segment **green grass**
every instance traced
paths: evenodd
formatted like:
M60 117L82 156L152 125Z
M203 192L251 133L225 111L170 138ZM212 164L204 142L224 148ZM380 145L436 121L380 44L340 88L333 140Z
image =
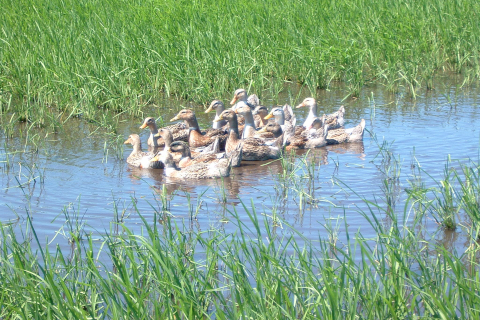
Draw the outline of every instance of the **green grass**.
M18 236L10 226L2 225L0 240L0 319L211 319L237 319L244 318L267 319L428 319L433 318L456 319L478 319L480 281L476 257L479 252L478 242L473 241L465 254L459 255L418 237L423 225L419 221L407 223L410 198L403 216L386 225L375 216L375 204L370 204L369 209L361 212L377 233L374 238L364 238L361 233L350 234L344 216L346 243L337 242L339 224L326 228L328 232L316 241L307 239L283 222L286 236L278 236L267 217L259 218L254 207L241 203L248 217L241 219L234 209L228 209L229 219L238 231L230 234L216 228L197 232L187 224L177 226L170 217L159 223L157 214L143 223L143 234L133 234L121 221L101 238L82 231L83 222L68 225L73 232L62 232L72 245L68 253L58 247L40 245L34 229L25 230L28 237ZM72 221L79 221L73 211Z
M159 97L173 95L204 104L217 97L230 98L234 88L245 87L252 92L272 91L273 95L282 89L285 81L298 82L308 87L314 97L317 88L325 88L338 81L346 84L347 94L357 95L365 84L379 82L394 90L405 88L413 95L421 88L431 88L436 75L445 70L463 74L466 84L479 77L480 21L474 13L480 11L480 4L473 0L433 1L424 0L394 1L353 0L329 1L285 1L280 4L276 1L195 1L54 0L44 1L20 0L3 0L0 15L0 107L2 115L8 115L16 121L28 121L38 126L56 126L72 116L100 122L110 112L142 116L142 107L158 103Z

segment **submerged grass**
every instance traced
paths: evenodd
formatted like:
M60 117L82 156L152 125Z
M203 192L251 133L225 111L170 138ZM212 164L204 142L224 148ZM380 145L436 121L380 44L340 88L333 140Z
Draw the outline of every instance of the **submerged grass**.
M463 74L467 84L480 76L480 48L479 21L473 12L480 12L480 4L473 0L433 1L424 0L394 1L352 0L330 1L258 1L211 1L191 2L187 1L63 0L4 0L0 13L0 114L7 115L15 121L27 121L40 127L55 126L72 117L101 122L107 111L142 116L142 107L156 103L160 96L173 95L205 104L214 98L230 96L235 88L244 87L255 93L271 88L273 94L283 89L283 82L295 81L305 85L314 97L318 88L327 88L336 81L347 83L348 95L357 95L364 84L379 82L394 90L403 87L414 96L419 88L432 88L434 76L444 69Z

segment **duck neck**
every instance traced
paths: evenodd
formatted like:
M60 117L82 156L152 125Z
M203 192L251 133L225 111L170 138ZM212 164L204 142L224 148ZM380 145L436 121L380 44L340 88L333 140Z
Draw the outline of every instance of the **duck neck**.
M165 148L171 147L170 146L173 141L173 137L171 133L169 132L162 135L162 136L164 140L165 146Z
M239 134L238 125L238 121L236 116L229 120L229 138L235 136L236 139L238 139Z
M268 121L268 120L263 119L265 118L265 115L263 115L259 114L260 120L260 126L262 126L262 127L266 125L267 125Z
M281 114L276 114L275 117L275 121L280 125L284 125L285 123L285 118L284 113L279 113Z
M243 114L243 115L245 119L245 127L249 126L253 127L256 131L256 127L254 121L253 114L251 112L247 112Z
M153 142L154 140L154 145L156 145L156 139L154 137L158 132L158 127L157 129L156 123L153 123L148 125L150 130L150 138Z
M193 116L192 118L185 120L187 123L189 127L189 131L196 131L201 134L201 133L196 116Z
M214 122L212 127L215 129L219 129L223 127L226 123L226 121L224 120L219 120L221 121ZM224 105L220 105L216 107L216 117L217 119L220 115L225 109Z
M136 154L142 152L142 150L141 141L139 140L137 141L136 141L132 144L133 146L133 150L131 154Z
M317 116L317 104L315 103L311 105L310 104L310 108L309 113L307 118L316 118Z

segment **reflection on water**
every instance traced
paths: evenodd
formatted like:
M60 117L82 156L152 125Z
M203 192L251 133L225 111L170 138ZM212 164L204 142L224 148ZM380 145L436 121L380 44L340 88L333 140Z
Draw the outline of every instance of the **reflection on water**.
M294 226L307 238L316 239L327 236L327 228L338 228L339 242L345 241L344 216L350 230L360 230L364 237L374 236L375 232L358 210L369 211L362 197L385 206L376 213L385 225L393 223L386 212L402 215L406 198L404 190L412 179L412 163L418 162L423 170L438 180L442 176L445 160L449 154L456 159L477 158L480 134L478 125L479 115L477 105L478 93L475 89L462 91L453 86L439 86L446 90L431 92L413 102L405 95L389 93L378 87L366 88L358 99L342 101L345 95L342 90L318 91L319 114L336 111L341 103L346 107L346 127L354 127L363 117L367 122L364 142L334 145L312 150L297 150L291 155L286 155L291 161L244 162L241 167L233 169L230 177L215 180L182 181L165 177L162 170L147 170L130 167L110 154L114 152L112 142L92 126L73 120L57 134L37 133L42 137L24 151L25 137L9 139L3 137L0 152L1 168L0 219L3 223L15 220L23 226L28 213L32 218L40 239L52 239L65 222L62 212L75 210L83 219L87 231L109 230L116 212L124 212L124 223L136 233L142 222L135 212L135 206L147 219L155 213L166 212L179 222L190 220L194 229L207 230L211 227L220 228L232 233L236 228L228 222L234 211L248 223L247 210L266 217L277 233L283 232L282 221ZM390 142L390 150L399 160L400 177L390 181L378 156L381 141ZM459 229L452 233L438 231L435 238L448 249L464 249L466 234ZM287 103L294 105L308 95L291 88L278 97L260 96L265 106ZM138 129L143 119L126 119L120 122L118 130L125 138L131 133L140 133L145 146L149 131ZM166 106L163 110L153 107L144 114L162 117L165 122L178 112L178 101L165 101L155 104ZM201 127L211 126L212 115L203 113L203 106L194 107ZM439 227L430 219L424 218L425 226L433 234ZM302 108L294 110L300 123L306 116L308 111ZM132 150L127 147L123 150L124 160ZM106 153L105 140L110 147ZM230 97L226 95L223 100L228 102Z

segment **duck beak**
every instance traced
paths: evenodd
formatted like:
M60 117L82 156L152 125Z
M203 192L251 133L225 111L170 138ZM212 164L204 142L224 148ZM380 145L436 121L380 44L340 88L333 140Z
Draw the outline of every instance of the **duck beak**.
M296 106L296 108L304 107L305 105L305 104L303 101L302 103Z
M161 137L161 135L158 131L157 134L156 134L152 137Z
M234 111L237 115L238 113L238 109L235 109Z
M148 124L144 123L138 128L143 129L144 129L148 126L146 125Z
M225 119L222 117L224 116L220 115L214 119L213 122L217 122Z
M268 115L263 118L267 120L270 119L274 116L272 115L274 114L270 113Z
M179 117L179 115L176 116L169 121L171 122L175 121L180 120Z
M150 162L158 162L159 160L159 155L154 156L151 160L150 158Z
M213 109L213 104L211 104L208 109L205 110L205 113L208 113L212 111Z
M130 138L128 138L125 142L124 140L124 144L131 144L132 142Z
M233 105L235 104L238 99L238 97L236 94L231 101L230 104Z
M257 133L262 133L267 132L266 126L264 126L264 127L257 131Z

